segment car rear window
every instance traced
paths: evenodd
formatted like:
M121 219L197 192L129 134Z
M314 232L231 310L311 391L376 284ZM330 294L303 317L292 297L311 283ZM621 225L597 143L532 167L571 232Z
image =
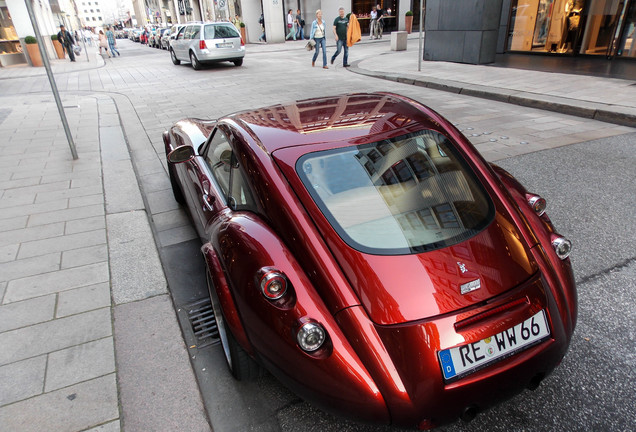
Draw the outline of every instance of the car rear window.
M436 131L426 130L390 140L311 153L301 156L296 165L296 171L315 202L339 235L348 245L359 251L372 254L393 255L425 252L458 243L476 235L494 219L494 206L487 194L448 138Z
M230 25L206 25L204 29L204 35L206 40L211 39L218 39L229 38L240 37L239 33L235 27Z

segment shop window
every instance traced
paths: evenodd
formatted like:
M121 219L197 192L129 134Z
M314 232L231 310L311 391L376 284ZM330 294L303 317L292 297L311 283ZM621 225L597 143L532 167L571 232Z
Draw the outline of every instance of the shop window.
M619 56L636 58L636 1L634 1L626 15L622 31L622 35L617 54Z
M572 52L580 35L581 21L581 14L586 0L513 0L510 21L508 39L508 49L513 51Z
M626 5L624 0L591 0L589 5L581 49L581 54L608 55L610 50L612 42L619 22Z

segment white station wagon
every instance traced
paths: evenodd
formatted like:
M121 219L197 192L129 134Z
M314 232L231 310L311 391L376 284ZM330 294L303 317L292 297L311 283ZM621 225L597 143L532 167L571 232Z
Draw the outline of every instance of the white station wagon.
M172 61L175 65L179 65L181 61L190 62L195 71L201 69L204 63L227 61L233 62L237 66L241 66L245 55L245 46L239 32L233 24L224 22L216 23L198 23L188 24L179 31L176 37L170 44L170 52Z

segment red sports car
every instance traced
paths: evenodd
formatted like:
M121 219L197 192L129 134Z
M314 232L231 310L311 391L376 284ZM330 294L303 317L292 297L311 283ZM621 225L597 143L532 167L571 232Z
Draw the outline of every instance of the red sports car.
M577 319L577 296L570 261L570 242L558 234L545 213L546 200L525 190L508 172L485 161L467 139L449 122L426 106L397 94L371 93L313 99L237 113L215 121L192 119L181 120L163 135L175 199L188 208L203 244L201 251L207 265L209 289L228 366L238 380L255 375L259 363L300 396L329 411L364 421L430 429L460 417L468 421L478 412L527 388L533 388L563 360Z

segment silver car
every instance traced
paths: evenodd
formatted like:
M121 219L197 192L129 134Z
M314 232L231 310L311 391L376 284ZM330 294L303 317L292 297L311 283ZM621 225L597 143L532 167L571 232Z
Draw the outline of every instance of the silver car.
M232 62L237 66L241 66L245 55L245 46L239 32L233 24L225 22L207 23L188 24L178 32L176 38L170 41L170 52L173 63L177 66L181 61L190 62L195 71L201 69L203 63L226 61Z

